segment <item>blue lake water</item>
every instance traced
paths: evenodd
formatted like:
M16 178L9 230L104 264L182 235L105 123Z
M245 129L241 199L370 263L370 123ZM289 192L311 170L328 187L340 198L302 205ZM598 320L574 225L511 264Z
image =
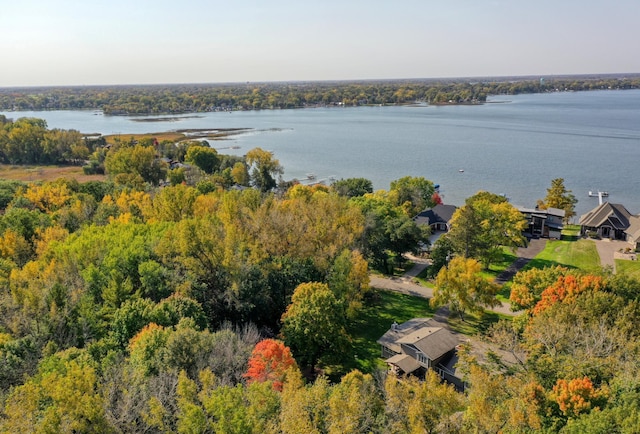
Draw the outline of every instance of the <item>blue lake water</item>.
M440 184L444 202L458 205L481 189L507 195L513 204L533 207L538 199L544 197L552 179L561 177L579 200L576 210L579 215L597 206L597 198L588 198L588 191L607 190L611 202L624 204L632 213L640 213L640 176L636 173L640 160L640 90L541 94L491 97L490 103L479 106L416 106L300 109L190 114L156 122L136 122L136 118L97 115L89 111L3 112L9 118L28 116L44 118L50 128L76 129L84 133L127 134L198 128L253 128L251 132L211 144L223 153L243 154L255 147L271 150L285 169L285 179L302 178L313 172L319 179L361 177L371 179L376 189L388 189L391 181L407 175L424 177Z

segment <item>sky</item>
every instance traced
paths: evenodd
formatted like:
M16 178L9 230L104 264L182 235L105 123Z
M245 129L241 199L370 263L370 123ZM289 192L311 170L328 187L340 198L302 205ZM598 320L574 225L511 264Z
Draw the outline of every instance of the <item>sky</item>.
M27 86L245 82L518 76L618 73L640 73L640 62L637 44L640 39L640 0L309 0L305 1L273 0L0 0L0 87Z

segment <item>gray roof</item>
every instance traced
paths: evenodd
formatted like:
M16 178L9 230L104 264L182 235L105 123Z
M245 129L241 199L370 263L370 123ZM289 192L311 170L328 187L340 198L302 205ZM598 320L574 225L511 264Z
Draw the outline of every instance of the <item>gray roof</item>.
M405 354L398 354L384 361L387 363L394 365L398 367L404 372L408 374L416 370L421 367L417 360L410 356Z
M532 208L518 207L518 209L521 213L530 214L534 215L538 217L545 218L550 215L555 216L561 218L565 218L565 211L561 209L551 207L546 209L536 208Z
M401 338L426 325L432 322L433 320L429 318L414 318L399 325L394 323L394 325L376 342L388 348L397 353L402 353L401 345L396 342Z
M442 327L431 327L427 326L421 328L397 341L398 343L411 345L426 355L430 360L436 360L455 348L459 343L458 337Z
M628 241L637 242L640 240L640 216L632 216L629 220L630 224L629 228L625 231L628 236Z
M455 348L459 343L458 337L442 326L442 324L432 319L422 318L416 318L399 325L395 325L380 338L377 342L386 347L399 354L403 352L400 344L411 345L423 353L432 360L437 359Z
M565 217L565 210L560 209L551 207L550 207L546 209L547 213L547 214L563 218Z
M455 205L449 205L439 204L434 207L423 211L414 217L415 224L421 224L430 225L438 223L446 223L448 224L457 208Z
M626 230L630 225L629 219L633 216L622 204L612 204L608 202L605 202L587 213L581 216L579 223L581 226L592 227L599 227L607 223L615 229Z

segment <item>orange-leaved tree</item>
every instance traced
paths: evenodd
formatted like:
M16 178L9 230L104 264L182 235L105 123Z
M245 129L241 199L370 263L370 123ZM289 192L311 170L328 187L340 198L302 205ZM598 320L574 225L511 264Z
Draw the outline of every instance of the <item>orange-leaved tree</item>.
M553 388L552 397L558 404L563 414L570 416L575 416L596 407L600 398L606 397L608 391L600 389L596 389L589 378L585 376L586 377L567 380L559 378Z
M577 295L587 290L598 291L604 287L604 282L601 276L587 275L581 276L568 275L564 276L560 276L554 284L543 291L540 300L533 309L533 314L537 315L553 305L560 302L569 303L574 300Z
M286 372L289 368L297 366L289 348L283 342L273 339L264 339L255 345L248 363L249 367L244 376L249 383L271 381L275 390L281 391Z

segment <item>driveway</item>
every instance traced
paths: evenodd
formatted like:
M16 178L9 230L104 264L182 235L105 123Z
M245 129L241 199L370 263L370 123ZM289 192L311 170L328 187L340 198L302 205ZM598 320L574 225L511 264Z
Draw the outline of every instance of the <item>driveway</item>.
M495 278L495 283L502 285L511 280L516 273L521 269L545 248L547 240L545 239L531 239L527 244L527 246L518 248L516 253L517 259L503 272Z
M595 243L597 251L600 257L601 267L611 266L615 274L615 253L630 246L627 242L615 240L604 239L602 240L591 240Z

